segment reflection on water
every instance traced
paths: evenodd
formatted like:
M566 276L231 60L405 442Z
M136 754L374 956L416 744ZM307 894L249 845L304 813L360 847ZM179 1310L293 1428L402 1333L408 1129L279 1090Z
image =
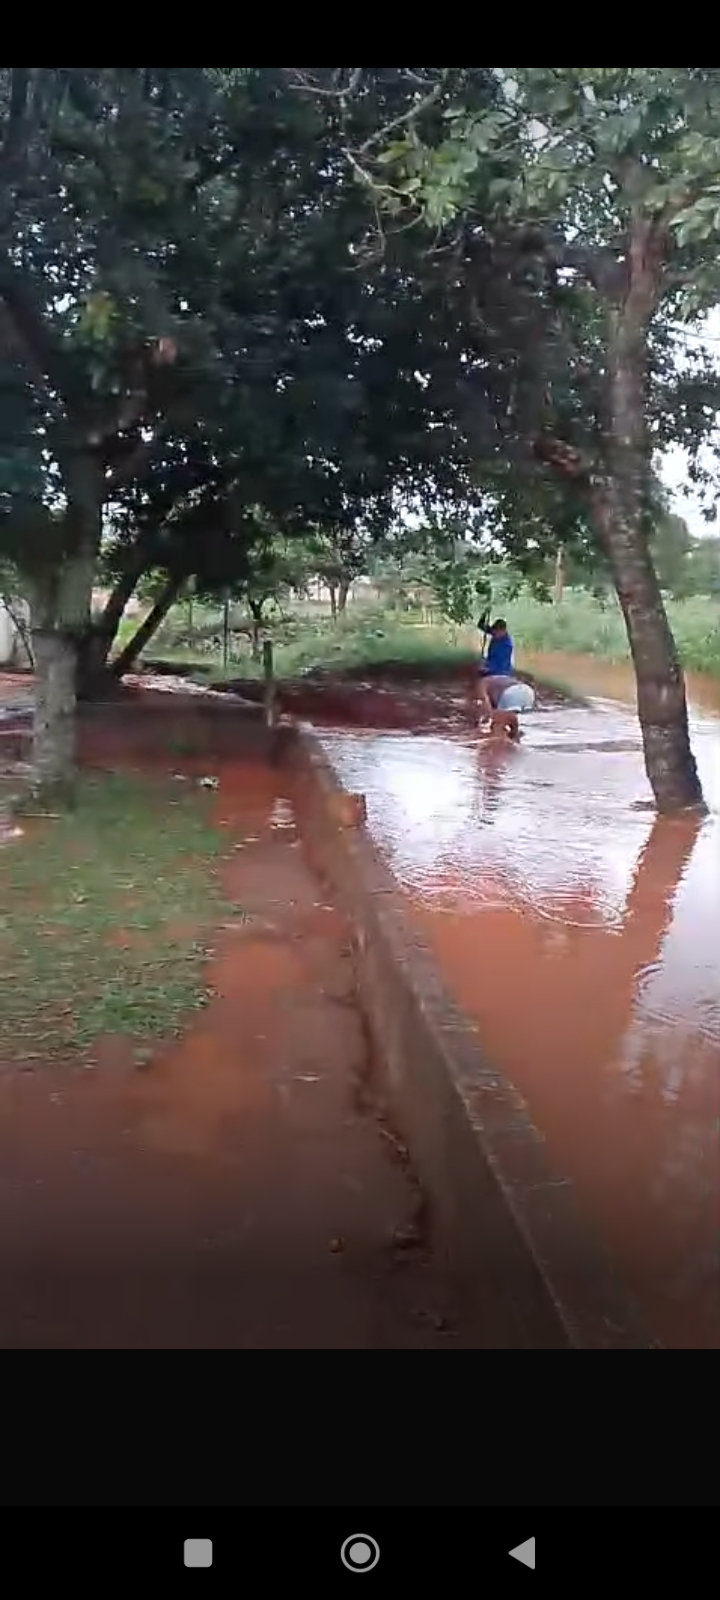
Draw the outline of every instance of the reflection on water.
M520 1089L545 1135L556 1167L575 1180L583 1205L598 1225L660 1340L670 1347L716 1347L720 1344L719 1195L720 937L720 723L693 713L693 742L712 815L702 823L694 818L656 820L650 810L637 721L629 709L598 701L588 708L544 712L528 723L523 749L480 749L473 739L331 734L324 741L345 784L367 795L371 829L411 899L452 991L478 1024L484 1046Z
M557 652L537 653L519 651L519 664L522 670L535 674L546 681L569 685L574 693L619 702L626 706L636 705L636 683L633 670L629 662L617 663L604 662L593 656L574 655L570 656ZM695 715L720 716L720 679L701 674L689 674L687 678L689 699Z

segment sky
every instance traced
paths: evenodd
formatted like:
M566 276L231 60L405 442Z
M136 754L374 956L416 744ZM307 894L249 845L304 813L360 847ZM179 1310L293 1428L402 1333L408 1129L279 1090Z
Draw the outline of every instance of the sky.
M680 451L667 452L662 464L662 475L665 483L671 494L673 511L685 519L694 537L717 537L718 525L708 522L703 514L700 502L696 496L688 496L685 491L688 480L687 460L684 452Z
M673 498L673 509L686 520L693 535L697 537L718 537L718 525L707 521L702 512L701 504L697 496L685 494L688 483L688 466L685 452L677 450L666 453L662 468L662 476ZM717 360L720 347L720 309L708 315L700 335L689 335L699 350L705 343Z

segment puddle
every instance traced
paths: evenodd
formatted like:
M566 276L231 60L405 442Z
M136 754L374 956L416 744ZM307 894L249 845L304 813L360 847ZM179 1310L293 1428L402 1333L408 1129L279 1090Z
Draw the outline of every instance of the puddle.
M370 829L406 892L451 991L477 1024L484 1050L519 1088L546 1137L555 1169L574 1180L582 1207L604 1239L659 1341L672 1348L717 1348L720 1343L720 1149L720 723L695 706L692 716L693 743L711 811L709 819L657 820L651 810L635 714L608 698L581 709L553 709L527 722L523 749L491 748L463 735L323 734L323 741L347 789L367 795ZM568 683L570 663L553 676ZM587 679L572 686L588 693Z
M275 831L290 831L295 829L297 825L295 812L291 803L284 800L278 800L274 806L270 818L270 827Z

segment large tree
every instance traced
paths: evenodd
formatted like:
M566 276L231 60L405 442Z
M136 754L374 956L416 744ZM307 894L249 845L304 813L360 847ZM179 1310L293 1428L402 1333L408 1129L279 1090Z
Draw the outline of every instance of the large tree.
M78 643L87 631L105 507L119 489L144 468L170 415L186 410L197 390L197 374L218 359L211 326L188 296L187 259L217 228L216 186L225 151L217 132L219 92L195 69L2 69L0 76L0 328L3 374L4 435L18 438L43 483L28 494L16 478L17 450L5 456L3 538L24 575L32 601L38 683L34 758L37 786L65 784L72 772Z
M242 97L233 101L232 137L216 198L233 213L229 236L219 224L212 246L213 301L207 302L202 266L181 234L188 304L199 289L198 318L214 330L220 360L197 381L183 413L176 402L141 469L116 492L116 589L106 613L90 637L94 666L106 658L123 604L141 572L157 565L155 546L161 531L164 551L187 524L188 494L215 518L222 495L231 500L238 539L263 516L282 537L311 535L336 566L340 590L357 566L352 552L384 532L395 517L399 498L422 503L473 498L472 451L456 420L454 402L462 332L442 279L424 266L400 234L378 253L374 226L369 226L366 203L345 158L340 122L289 90L281 69L259 69L242 79ZM192 546L185 538L167 576L170 583L193 559ZM197 561L201 568L205 557L199 539Z
M439 293L424 310L422 282L406 272L402 252L375 262L367 277L358 270L369 232L365 212L327 113L289 92L283 69L1 69L0 74L0 330L2 362L0 480L3 543L24 571L33 599L38 677L35 764L39 783L65 781L71 771L78 661L83 685L93 678L117 623L121 589L98 630L90 619L91 595L107 511L138 495L146 513L125 546L121 581L125 594L148 561L140 542L172 534L185 566L193 566L186 530L202 544L202 507L262 510L285 532L300 521L347 531L359 517L378 527L391 515L396 494L452 482L464 470L461 441L449 415L445 382L447 320ZM182 563L173 552L169 582Z
M373 195L387 198L391 209L411 205L433 230L434 243L454 241L453 275L463 277L481 326L495 326L498 335L497 392L503 412L499 432L510 465L545 477L549 473L577 495L610 568L626 621L635 667L648 775L660 810L671 811L703 803L689 737L685 685L651 553L652 466L654 450L679 442L696 453L714 431L720 389L708 362L688 360L683 325L718 301L720 229L717 126L720 109L719 69L489 69L494 88L488 102L488 69L432 69L446 105L442 130L420 97L416 114L386 143L384 167L364 172ZM494 289L487 268L493 259L497 269Z

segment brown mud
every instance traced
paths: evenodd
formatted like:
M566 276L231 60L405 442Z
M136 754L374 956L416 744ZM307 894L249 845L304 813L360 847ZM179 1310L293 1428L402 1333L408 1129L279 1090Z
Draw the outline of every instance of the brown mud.
M627 668L557 656L525 658L527 671L570 685L568 694L540 691L540 715L528 721L523 749L482 749L474 733L471 671L425 678L418 670L307 680L283 688L283 708L317 725L346 788L367 798L370 831L404 889L450 990L476 1024L482 1050L524 1096L558 1173L573 1180L580 1203L660 1343L671 1349L720 1347L720 1073L720 686L711 679L690 679L693 742L710 806L709 818L654 821ZM100 707L86 718L85 759L148 765L170 759L198 774L216 750L223 805L229 792L254 796L230 823L230 835L261 840L239 853L246 872L267 847L300 870L293 832L270 827L279 779L262 764L256 722L245 714L246 761L232 778L238 713L231 700L209 721L196 703L141 694L112 711L118 748L107 753L107 718ZM163 1082L162 1076L118 1090L97 1079L74 1088L75 1117L111 1096L106 1116L114 1127ZM240 1033L244 1068L234 1092L266 1095L273 1061L295 1050L300 1029L294 1025L286 1042L258 1057L258 1038ZM393 1169L393 1201L370 1231L384 1286L385 1238L404 1233L414 1188ZM452 1326L446 1291L431 1262L410 1294L423 1328ZM160 1118L203 1128L193 1071L182 1067L170 1078ZM148 1213L163 1216L162 1181L153 1197L153 1157L135 1150L132 1116L123 1156L147 1176ZM269 994L271 1016L308 986L308 973L289 963ZM41 1125L42 1081L13 1079L1 1093L27 1096L29 1127ZM332 1277L353 1230L340 1221L322 1227ZM153 1271L179 1246L183 1229L155 1223ZM412 1347L419 1323L405 1300L389 1344ZM260 991L251 938L242 967L250 980L239 1009L251 1016ZM323 928L316 885L307 878L303 892L310 927ZM183 1300L182 1337L201 1343L188 1307ZM270 1260L281 1220L282 1204L263 1238ZM181 1217L187 1174L177 1169L173 1190ZM339 930L332 950L347 974L344 935ZM339 1065L329 1073L336 1097L347 1080ZM366 1058L344 1039L336 1048L353 1061ZM308 1106L293 1093L279 1095L284 1108ZM202 1175L189 1203L204 1211ZM282 913L282 940L299 959ZM162 699L163 739L151 710ZM314 1242L301 1270L317 1267ZM207 1105L223 1098L209 1081ZM242 683L238 691L252 699L258 688ZM349 1338L334 1322L331 1342ZM283 1150L297 1144L294 1121ZM299 1201L295 1186L289 1192L293 1218ZM250 879L236 893L252 898ZM343 1016L353 1018L349 988ZM37 1258L41 1227L29 1249ZM238 962L232 983L245 983Z
M261 755L261 730L187 704L157 707L150 698L139 707L85 716L81 744L84 764L102 767L165 767L191 776L209 772L219 781L217 820L228 836L223 885L237 915L219 929L208 979L214 998L182 1038L140 1061L129 1040L98 1040L92 1061L19 1073L10 1061L0 1068L0 1348L461 1349L465 1337L450 1288L429 1249L424 1206L406 1154L377 1101L364 1026L355 1004L348 930L305 864L281 776Z
M297 719L321 727L399 730L420 735L435 731L441 733L474 729L477 724L476 664L469 662L458 665L448 665L444 672L434 668L425 672L414 664L369 668L338 674L318 672L297 680L284 682L279 688L280 709ZM563 691L544 684L538 687L541 704L547 707L567 704L568 697ZM244 679L227 686L229 691L251 700L259 695L258 686ZM535 682L529 675L523 675L528 682Z

